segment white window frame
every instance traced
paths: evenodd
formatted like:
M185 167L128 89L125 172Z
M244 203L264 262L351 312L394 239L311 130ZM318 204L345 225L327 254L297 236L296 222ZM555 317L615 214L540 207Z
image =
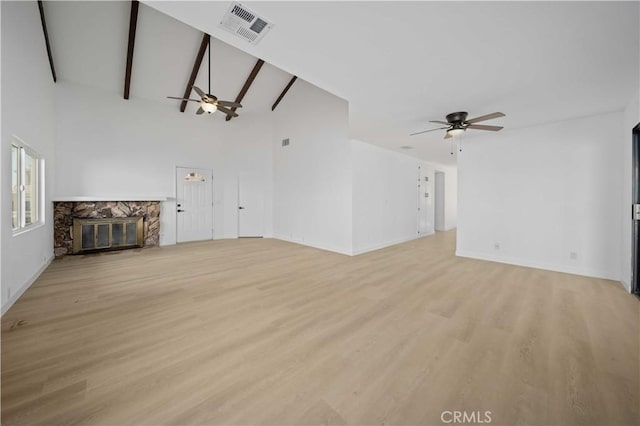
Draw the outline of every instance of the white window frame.
M11 227L14 236L41 226L44 224L44 161L43 156L36 151L23 141L14 135L12 138L12 147L18 148L18 218L18 227ZM36 170L36 192L37 204L36 208L37 216L37 220L29 224L26 224L26 200L24 187L24 183L26 179L25 162L26 162L25 153L35 160Z

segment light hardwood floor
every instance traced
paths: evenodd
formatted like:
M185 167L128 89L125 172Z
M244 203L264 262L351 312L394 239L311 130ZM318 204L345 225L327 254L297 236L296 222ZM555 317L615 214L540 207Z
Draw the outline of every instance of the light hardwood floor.
M616 282L454 257L455 232L447 232L352 258L276 240L251 239L216 241L56 260L2 319L2 424L183 425L187 424L300 425L325 424L379 425L383 424L440 425L442 411L491 411L492 424L584 425L640 424L640 373L639 369L640 303Z

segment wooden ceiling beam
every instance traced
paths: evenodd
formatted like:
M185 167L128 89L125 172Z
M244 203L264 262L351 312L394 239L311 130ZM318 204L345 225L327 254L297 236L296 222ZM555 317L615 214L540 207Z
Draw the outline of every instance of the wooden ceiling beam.
M57 78L55 69L53 59L46 23L44 12L44 6L42 0L37 0L41 21L42 26L44 35L47 52L50 66L53 79L54 83L57 82Z
M134 51L135 39L137 24L137 20L139 5L138 0L131 0L130 24L129 29L128 45L126 61L125 79L124 86L124 99L129 99L132 69L133 55Z
M246 94L264 63L263 59L258 59L258 60L244 84L240 92L236 98L234 102L240 103ZM227 121L231 120L232 116L228 114L225 120ZM234 107L230 109L234 112L238 109Z
M203 37L197 54L195 60L190 77L185 90L183 98L187 99L190 97L192 89L201 66L202 61L206 50L209 45L210 41L210 35L205 33ZM182 101L180 105L180 111L183 112L185 111L188 101Z
M275 102L272 106L271 110L274 111L275 109L284 97L291 87L296 80L298 76L293 76L292 78L286 86Z

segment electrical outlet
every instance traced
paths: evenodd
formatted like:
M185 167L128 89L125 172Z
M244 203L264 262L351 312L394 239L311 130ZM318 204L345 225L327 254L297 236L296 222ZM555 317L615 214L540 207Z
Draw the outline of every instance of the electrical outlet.
M499 242L495 242L494 245L494 249L496 250L500 250L500 244Z
M570 254L569 255L571 260L577 260L577 253L575 252L570 252Z

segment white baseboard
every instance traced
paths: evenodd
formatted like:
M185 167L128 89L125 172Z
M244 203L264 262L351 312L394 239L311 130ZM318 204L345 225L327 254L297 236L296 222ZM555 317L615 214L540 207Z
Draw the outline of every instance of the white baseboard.
M9 299L4 302L1 308L1 315L4 315L10 308L22 295L37 279L51 263L55 257L52 254L35 273L24 283L20 287Z
M307 246L323 250L345 255L351 256L354 254L349 250L338 247L326 245L319 243L306 241L302 241L287 237L274 234L272 238L284 241L293 243Z
M161 238L159 242L159 246L162 247L168 246L170 245L174 245L177 243L175 239L165 239Z
M433 232L427 233L405 238L402 238L372 245L367 247L358 249L353 251L353 255L358 255L373 251L379 250L388 247L406 242L415 240L421 238L436 234L434 230Z
M626 282L625 280L621 279L620 282L621 284L627 292L631 293L631 287L630 283Z
M321 244L315 242L303 241L287 237L286 236L274 235L271 238L311 247L350 256L354 256L381 249L398 244L433 235L436 232L432 232L427 234L423 234L419 236L404 238L399 239L376 244L363 248L355 250L351 250L338 247Z
M456 250L456 256L476 259L520 266L566 273L577 275L620 281L619 272L605 271L594 269L568 266L566 265L532 261L524 259L497 256L485 253L472 252L461 250Z

